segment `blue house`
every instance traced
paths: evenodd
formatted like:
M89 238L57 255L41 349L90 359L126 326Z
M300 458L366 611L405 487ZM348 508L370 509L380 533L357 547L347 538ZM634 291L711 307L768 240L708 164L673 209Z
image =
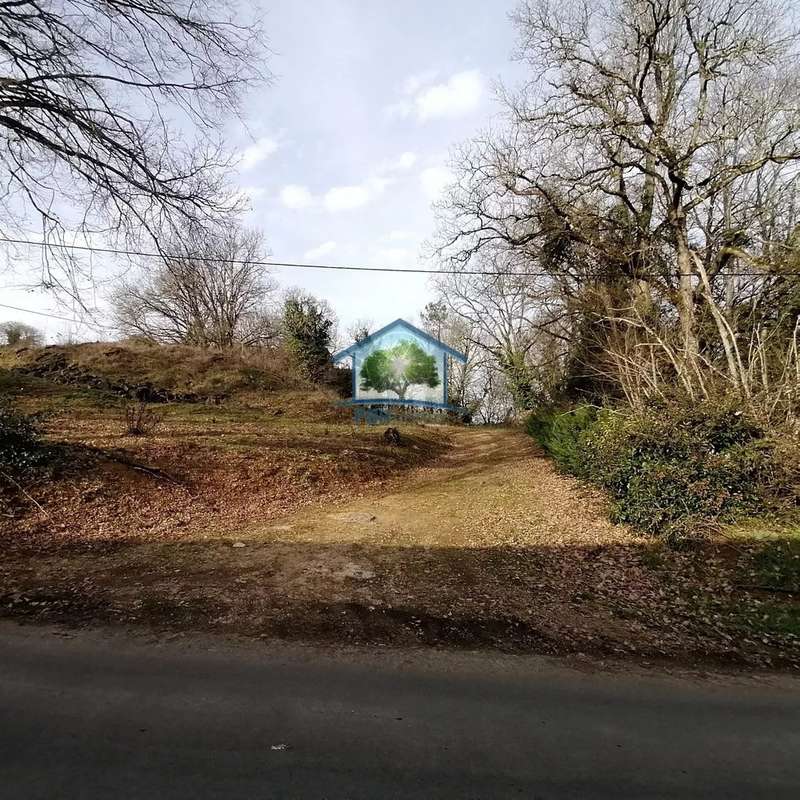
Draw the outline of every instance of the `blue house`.
M398 319L364 339L333 355L333 362L339 364L349 361L353 375L353 403L367 405L401 405L440 409L455 408L449 404L447 391L449 358L462 363L466 362L466 356L402 319Z

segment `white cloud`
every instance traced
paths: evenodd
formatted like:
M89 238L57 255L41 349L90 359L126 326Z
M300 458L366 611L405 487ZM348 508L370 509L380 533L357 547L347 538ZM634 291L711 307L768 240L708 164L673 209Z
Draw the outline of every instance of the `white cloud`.
M400 88L402 93L406 97L388 105L384 109L384 114L388 119L399 118L405 118L409 116L414 112L415 108L414 96L418 94L423 87L427 86L435 80L438 74L437 70L428 70L410 75L404 80Z
M437 77L438 73L436 70L428 70L413 74L407 77L403 83L402 88L403 94L412 95L418 92L422 87L431 83Z
M318 246L307 251L304 255L305 259L314 260L322 258L336 249L336 242L332 241L326 241Z
M396 158L386 160L381 162L377 167L376 171L378 175L385 173L390 173L408 170L416 163L417 159L416 153L410 151L406 151Z
M401 154L397 161L395 168L399 170L406 170L411 168L417 160L417 157L415 153L408 151Z
M416 161L416 154L409 152L405 152L395 159L381 163L370 176L358 184L332 187L323 195L323 204L329 212L334 212L346 211L362 207L382 194L386 188L396 182L397 178L391 177L391 173L410 169Z
M418 93L415 97L415 109L418 119L422 121L440 117L455 117L463 115L476 109L480 103L483 92L483 81L479 70L470 70L455 74L444 83L429 86Z
M370 200L370 193L368 188L362 184L353 186L333 187L324 195L324 203L327 210L333 212L356 209L364 205Z
M422 171L420 175L420 180L423 191L430 201L432 201L438 198L441 193L447 185L453 182L454 178L453 174L447 169L443 167L431 167Z
M405 81L403 92L409 96L385 107L384 114L389 118L404 118L415 114L419 121L426 121L430 119L448 117L458 117L474 111L480 104L484 90L484 83L480 70L470 70L457 73L444 82L433 85L419 76L412 76ZM435 75L435 73L423 73L422 75Z
M389 186L395 182L395 179L378 175L367 179L363 185L372 196L380 194Z
M264 160L274 153L278 149L278 144L275 140L268 137L262 137L253 144L243 150L239 156L238 166L243 170L247 170Z
M378 175L374 175L360 184L348 186L334 187L326 192L323 201L327 211L336 212L350 210L361 207L382 193L386 187L392 184L394 179Z
M313 198L310 192L305 186L291 184L284 187L280 193L280 199L284 206L290 209L301 209L306 208L313 203Z
M403 230L392 230L385 238L389 241L403 241L408 240L414 238L415 234L409 231Z

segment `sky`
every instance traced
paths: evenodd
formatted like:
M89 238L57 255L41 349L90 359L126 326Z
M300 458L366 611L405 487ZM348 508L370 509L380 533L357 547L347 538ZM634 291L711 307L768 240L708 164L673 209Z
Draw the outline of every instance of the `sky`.
M514 84L521 68L511 59L515 38L508 14L517 3L510 0L457 0L418 1L316 0L311 3L264 1L263 12L274 81L249 93L244 102L245 123L232 119L225 127L225 140L240 156L236 179L251 203L245 222L264 231L272 259L283 261L407 268L435 266L424 245L436 228L432 205L448 182L449 150L483 129L500 110L493 93L498 80ZM276 268L273 274L282 287L300 287L328 300L338 315L342 332L356 319L370 319L377 328L401 316L413 322L432 294L429 276L372 274ZM45 293L15 288L26 282L18 270L0 272L3 303L72 316ZM0 319L21 319L45 330L50 342L69 333L80 338L99 338L103 332L0 308ZM103 288L97 292L97 304L103 307Z

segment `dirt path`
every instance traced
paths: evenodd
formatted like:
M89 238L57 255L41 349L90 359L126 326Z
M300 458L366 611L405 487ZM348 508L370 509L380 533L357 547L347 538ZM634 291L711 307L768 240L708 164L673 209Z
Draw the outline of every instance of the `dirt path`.
M381 497L357 497L346 507L330 513L320 513L319 509L305 510L266 528L258 527L247 533L258 538L272 531L286 541L372 544L382 546L441 548L547 547L619 543L629 543L635 540L623 527L609 524L603 500L568 477L557 474L530 438L517 430L505 428L480 428L457 431L453 449L435 466L416 471L396 491Z
M280 553L271 582L274 589L300 605L312 601L317 609L334 608L342 618L335 627L349 637L395 638L401 625L404 637L431 643L448 642L551 651L599 646L613 653L636 648L601 597L604 587L619 583L623 569L627 583L642 567L637 563L647 546L625 528L608 523L606 501L574 480L558 474L530 438L513 428L459 430L452 451L436 466L419 470L388 495L355 498L346 506L325 512L314 508L241 533L240 541L249 547L263 547L265 542ZM292 617L302 627L314 626L314 620Z
M393 485L389 494L359 496L337 508L314 508L242 530L235 539L221 539L210 532L192 531L179 542L118 545L0 563L0 605L12 616L127 623L236 632L248 635L319 641L487 647L516 652L587 653L657 659L741 661L763 665L800 662L800 649L795 639L743 636L739 601L732 603L732 583L726 554L716 550L674 552L609 522L604 498L559 473L521 430L478 428L455 431L453 449L434 466L420 469Z

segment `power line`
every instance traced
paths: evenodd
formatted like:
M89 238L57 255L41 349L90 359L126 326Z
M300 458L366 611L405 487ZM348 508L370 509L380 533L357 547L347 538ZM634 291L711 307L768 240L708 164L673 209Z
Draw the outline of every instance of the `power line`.
M5 243L48 247L125 256L164 258L176 260L185 258L198 261L214 263L247 263L260 266L283 267L306 269L422 274L450 274L497 275L544 276L549 273L521 273L510 271L503 272L493 271L475 271L467 272L455 270L443 270L409 267L407 268L319 264L299 262L287 262L268 260L253 260L245 262L238 259L195 255L189 254L178 256L160 253L83 245L76 245L54 242L44 242L29 240L0 237L0 241Z
M115 255L179 260L183 258L210 263L228 263L241 264L246 263L259 266L340 271L445 275L466 275L494 277L551 277L555 275L569 275L566 270L536 271L484 270L431 269L412 267L386 267L324 264L262 260L247 261L236 259L186 254L179 256L153 252L128 250L119 248L113 248L9 238L0 236L0 242L11 244L58 248L62 249ZM734 277L757 277L766 273L747 271L719 271L716 275ZM591 278L618 277L618 273L596 272L585 276ZM800 275L800 270L778 273L783 276ZM662 277L654 273L641 273L640 277Z
M110 326L94 323L84 322L76 319L50 313L15 306L3 303L0 303L0 307L31 314L60 320L80 325L85 325L89 327L113 330Z

